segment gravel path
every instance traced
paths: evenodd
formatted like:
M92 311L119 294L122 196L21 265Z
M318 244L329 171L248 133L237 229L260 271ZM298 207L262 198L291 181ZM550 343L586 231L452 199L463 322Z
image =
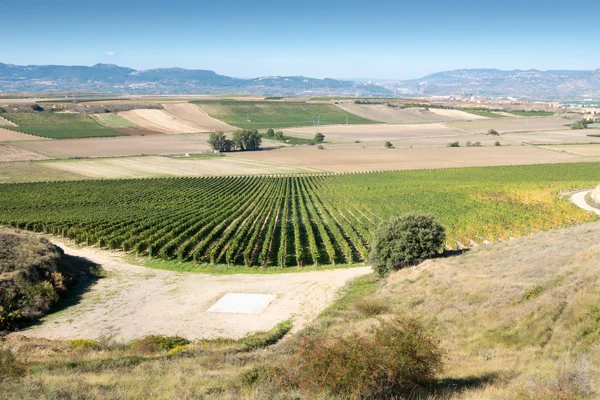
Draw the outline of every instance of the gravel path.
M586 190L588 191L584 191L576 193L571 196L571 201L576 205L581 208L586 210L597 214L600 215L600 209L595 208L589 205L586 200L585 197L593 190Z
M153 334L177 335L192 339L223 337L238 338L252 332L269 330L279 322L293 317L294 332L316 317L335 299L340 289L351 279L371 272L371 267L364 267L308 272L255 275L244 274L228 275L214 275L151 269L130 264L124 261L120 253L90 247L80 248L52 239L59 246L68 254L84 257L101 265L106 274L86 292L78 303L66 309L43 318L40 324L16 333L23 336L53 339L61 339L113 337L118 340L127 341ZM266 309L259 314L206 313L208 309L226 293L251 293L276 295L274 299Z

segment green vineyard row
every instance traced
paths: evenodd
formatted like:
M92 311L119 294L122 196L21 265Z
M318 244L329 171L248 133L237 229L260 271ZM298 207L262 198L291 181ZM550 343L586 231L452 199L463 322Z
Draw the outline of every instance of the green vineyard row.
M598 218L559 197L560 192L595 186L600 180L600 165L595 163L496 167L326 175L173 178L8 184L0 185L0 224L68 237L80 243L131 252L155 257L200 263L272 267L299 266L358 263L366 260L372 230L380 221L407 211L417 210L433 213L448 229L447 247L454 248L480 243L492 242L592 221Z
M69 113L39 112L30 112L26 113L14 112L9 113L2 113L0 116L16 124L17 126L4 125L3 128L42 137L57 139L74 138L103 137L124 136L125 134L109 128L101 124L88 115Z

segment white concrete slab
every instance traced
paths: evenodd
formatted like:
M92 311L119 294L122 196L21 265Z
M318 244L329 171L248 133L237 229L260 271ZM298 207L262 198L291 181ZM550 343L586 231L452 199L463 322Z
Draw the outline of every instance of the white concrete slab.
M249 314L261 314L275 298L275 295L271 294L230 293L227 293L208 309L207 312L220 313Z

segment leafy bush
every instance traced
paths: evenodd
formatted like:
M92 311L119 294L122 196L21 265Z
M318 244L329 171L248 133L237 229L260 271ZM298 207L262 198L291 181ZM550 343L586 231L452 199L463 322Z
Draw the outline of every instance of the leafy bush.
M391 142L387 141L386 141L384 145L385 148L393 148L393 144Z
M427 334L423 326L415 319L397 317L374 328L365 337L355 333L345 336L333 338L323 335L316 335L303 338L299 345L299 351L291 357L287 363L273 368L270 379L280 388L296 388L308 393L324 392L344 398L396 398L413 393L418 387L423 387L431 382L442 367L442 352L438 341Z
M499 132L494 129L489 129L488 132L489 135L499 136Z
M314 143L323 143L325 139L325 137L322 133L318 132L317 132L314 137L313 139Z
M100 349L100 345L97 341L88 339L74 339L69 341L69 348L79 351L94 350L98 350Z
M239 341L242 346L244 351L249 351L269 346L276 343L292 329L292 320L287 320L277 324L274 328L266 332L260 332L248 335L243 338Z
M456 142L451 142L447 144L447 147L460 147L460 145L458 141L454 141Z
M131 350L137 353L147 354L159 352L167 352L179 346L184 346L190 343L187 339L177 336L151 335L133 342L130 346L130 350Z
M6 379L13 378L18 378L23 376L27 373L27 368L25 364L20 362L15 358L10 349L0 348L0 382Z
M498 141L497 141L493 144L496 146L501 146L501 143Z
M445 228L430 215L417 212L410 212L398 217L394 217L388 221L380 224L374 234L370 252L368 258L374 269L380 276L385 276L390 272L435 256L443 246L446 237Z

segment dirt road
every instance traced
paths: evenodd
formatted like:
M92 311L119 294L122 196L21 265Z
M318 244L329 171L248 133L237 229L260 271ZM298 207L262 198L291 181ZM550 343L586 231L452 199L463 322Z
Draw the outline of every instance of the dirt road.
M296 331L320 313L336 296L339 290L348 280L371 272L371 267L365 267L298 273L258 275L213 275L150 269L126 263L118 253L92 248L77 249L64 243L52 240L69 254L86 258L102 265L106 275L95 283L76 305L45 317L40 324L18 333L30 337L60 339L113 337L117 340L127 341L152 334L178 335L191 339L223 337L238 338L250 332L268 330L276 324L292 317ZM227 293L249 293L272 294L276 296L270 305L260 314L206 313L207 309Z
M586 200L585 197L593 190L589 190L585 191L576 193L571 196L571 201L576 205L581 208L586 210L597 214L600 215L600 209L595 208L589 205Z

